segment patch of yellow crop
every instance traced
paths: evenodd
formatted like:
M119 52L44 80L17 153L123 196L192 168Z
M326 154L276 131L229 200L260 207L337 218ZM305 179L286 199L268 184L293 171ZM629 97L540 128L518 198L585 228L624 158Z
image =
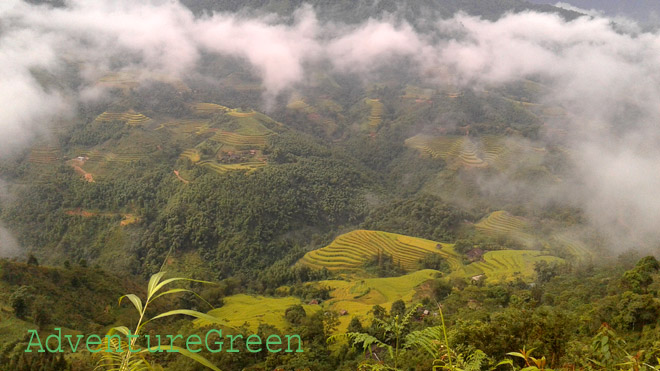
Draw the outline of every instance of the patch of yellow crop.
M321 305L308 305L304 303L299 299L294 297L289 297L277 298L261 296L254 296L243 294L237 294L224 298L224 305L207 313L226 323L228 326L236 328L248 322L250 329L256 331L260 323L267 324L282 330L288 329L288 325L284 316L286 309L294 305L302 305L308 315L321 310ZM214 324L204 320L196 320L195 324L201 326Z

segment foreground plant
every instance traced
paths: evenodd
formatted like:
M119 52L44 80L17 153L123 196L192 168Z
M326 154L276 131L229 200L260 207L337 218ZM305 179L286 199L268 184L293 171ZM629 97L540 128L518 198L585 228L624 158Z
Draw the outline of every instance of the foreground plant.
M103 339L96 355L99 359L95 370L116 371L159 370L160 366L150 363L146 357L150 353L161 350L160 345L148 348L139 348L137 341L145 325L150 322L157 319L177 315L185 315L208 321L212 323L219 323L218 319L207 314L192 310L178 309L156 315L148 319L146 315L147 308L155 300L161 297L177 293L190 292L197 296L193 291L181 288L174 288L165 290L166 285L179 281L189 281L207 283L211 282L194 280L185 278L170 278L163 280L165 272L160 272L152 275L148 283L146 300L143 302L136 294L128 294L119 298L119 305L125 297L133 304L139 315L138 323L132 333L127 326L118 326L111 328ZM177 352L215 371L221 371L204 357L172 344L167 346L170 352ZM122 335L129 339L128 342L120 340Z
M408 332L412 320L414 315L421 306L419 303L409 311L402 317L398 315L393 317L389 322L378 318L374 318L377 326L384 330L382 338L380 339L364 332L350 332L331 336L327 341L330 342L343 338L347 339L354 345L361 344L366 356L375 358L379 363L377 364L365 364L361 365L361 369L370 370L399 370L400 361L408 350L421 348L426 351L432 357L437 358L441 340L443 336L443 326L428 327L419 331ZM387 362L379 358L373 347L386 350L389 359Z
M511 352L507 353L507 355L515 357L522 359L525 363L525 367L520 370L522 371L553 371L549 368L546 368L547 362L545 356L538 358L532 357L532 355L534 348L527 350L524 346L523 349L518 352ZM517 370L516 369L513 362L511 359L509 359L502 361L496 366L507 365L511 366L513 370Z

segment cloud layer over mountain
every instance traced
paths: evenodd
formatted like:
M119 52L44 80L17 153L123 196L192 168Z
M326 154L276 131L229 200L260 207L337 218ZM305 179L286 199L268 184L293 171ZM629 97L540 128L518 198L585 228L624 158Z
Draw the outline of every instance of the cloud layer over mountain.
M567 109L568 116L546 124L566 130L564 146L569 147L576 171L561 192L549 197L583 206L593 224L612 237L633 235L641 239L660 237L657 227L660 221L660 35L653 33L622 33L605 17L584 17L568 22L553 14L526 12L507 15L494 22L460 14L445 20L437 20L435 33L421 35L411 25L390 19L373 19L356 26L319 22L311 7L302 7L290 21L274 16L247 18L232 13L197 17L176 1L70 1L64 9L33 5L16 0L0 3L0 82L3 87L0 97L5 104L0 108L0 156L23 146L37 133L44 130L50 121L70 114L77 101L95 96L98 92L97 80L106 73L138 68L146 77L159 74L182 77L194 71L203 54L240 58L250 65L266 87L265 99L271 99L303 82L310 64L327 63L338 71L368 74L395 58L405 58L412 70L432 80L441 78L430 76L428 71L449 71L442 79L467 89L509 82L532 76L550 88L544 102ZM71 64L80 67L80 84L46 84L39 75L65 76ZM554 189L538 192L558 192Z

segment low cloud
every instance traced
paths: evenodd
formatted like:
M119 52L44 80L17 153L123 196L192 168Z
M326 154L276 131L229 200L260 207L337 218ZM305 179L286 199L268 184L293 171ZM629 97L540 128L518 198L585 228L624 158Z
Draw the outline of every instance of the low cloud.
M17 241L11 234L8 230L1 226L0 227L0 257L5 258L9 258L18 257L22 255L22 250L21 250Z

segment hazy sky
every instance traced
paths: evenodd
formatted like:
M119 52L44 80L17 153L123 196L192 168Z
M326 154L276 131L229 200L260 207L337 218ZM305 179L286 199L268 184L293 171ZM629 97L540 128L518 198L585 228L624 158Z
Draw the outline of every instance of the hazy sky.
M590 10L593 9L599 10L610 16L626 16L637 20L642 23L660 25L660 0L568 0L564 0L563 3L567 3L579 8ZM545 4L555 4L559 1L553 0L528 0L534 3Z

